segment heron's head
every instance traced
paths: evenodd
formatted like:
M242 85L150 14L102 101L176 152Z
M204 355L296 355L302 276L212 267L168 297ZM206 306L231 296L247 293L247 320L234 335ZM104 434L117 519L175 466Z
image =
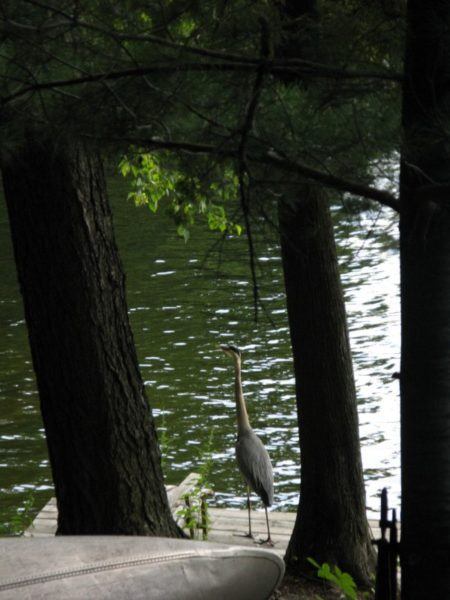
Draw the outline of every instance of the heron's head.
M240 350L237 346L229 344L231 345L225 344L227 345L220 345L220 349L226 354L234 359L241 359L242 354Z

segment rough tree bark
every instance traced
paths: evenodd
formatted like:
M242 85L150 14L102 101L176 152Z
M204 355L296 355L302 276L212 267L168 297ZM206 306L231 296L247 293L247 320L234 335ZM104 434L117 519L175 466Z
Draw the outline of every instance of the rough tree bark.
M47 441L59 512L58 534L140 534L178 536L179 532L172 518L165 492L154 425L137 364L137 359L127 313L124 278L115 242L102 165L98 155L72 140L70 144L35 137L30 137L22 147L3 160L2 171L14 250Z
M349 572L362 584L367 585L374 566L374 556L366 514L356 397L344 301L339 272L330 210L324 193L317 185L305 183L279 205L279 223L288 315L294 362L297 408L300 439L301 480L299 504L295 526L285 558L290 572L304 571L308 566L307 557L335 564ZM288 0L283 6L284 14L295 23L295 29L290 29L286 47L279 48L277 53L283 56L299 56L314 60L318 47L318 16L316 0ZM301 80L302 85L312 84Z
M408 21L403 99L403 118L404 144L402 156L400 238L401 244L402 352L401 366L402 528L401 554L402 568L402 599L450 598L450 267L450 151L446 129L450 113L450 3L443 1L432 3L421 0L410 0L407 7Z
M312 185L305 185L291 203L284 201L279 204L279 217L282 255L289 323L293 350L300 440L301 468L300 500L294 529L285 559L291 571L305 570L307 557L336 564L352 574L360 583L367 583L373 564L373 554L366 514L355 389L345 310L329 208L323 191Z

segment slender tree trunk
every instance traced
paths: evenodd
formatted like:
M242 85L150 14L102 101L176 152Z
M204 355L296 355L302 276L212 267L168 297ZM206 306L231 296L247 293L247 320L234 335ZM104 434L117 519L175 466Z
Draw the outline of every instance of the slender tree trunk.
M279 214L282 254L289 321L294 359L301 459L301 476L300 499L296 522L286 555L286 561L291 570L305 570L307 557L337 565L351 573L361 582L367 583L373 562L373 554L367 522L354 383L343 296L340 280L331 218L325 194L315 186L305 185L298 193L298 201L279 203Z
M408 5L408 27L403 94L403 119L404 141L401 181L401 212L400 227L401 249L402 347L401 373L402 523L401 555L402 563L402 598L410 600L430 598L450 598L450 262L450 154L446 124L450 116L450 3L442 1L431 3L421 0L409 0Z
M107 198L102 165L98 156L72 140L71 145L33 138L3 162L2 170L15 256L46 435L59 512L58 534L142 534L176 536L178 530L171 516L165 492L154 425L137 364L137 359L127 313L123 273L114 239L111 214Z
M367 584L374 565L374 556L366 514L356 397L344 302L339 272L331 217L327 199L321 188L305 182L295 193L279 203L279 223L288 315L294 360L300 444L301 475L300 498L295 526L285 558L290 572L303 571L308 568L307 557L335 564L351 573L360 583ZM283 47L277 48L277 54L284 56L298 56L315 60L319 47L317 2L313 0L288 0L283 5L283 14L294 22ZM302 79L298 83L306 87L312 83ZM293 83L291 76L286 83Z

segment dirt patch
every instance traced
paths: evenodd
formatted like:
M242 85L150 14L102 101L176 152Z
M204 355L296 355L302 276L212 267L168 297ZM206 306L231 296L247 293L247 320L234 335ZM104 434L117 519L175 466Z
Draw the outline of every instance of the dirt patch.
M286 575L280 586L272 596L270 600L338 600L342 597L339 591L331 588L326 582L312 581L305 579L295 578L289 575Z

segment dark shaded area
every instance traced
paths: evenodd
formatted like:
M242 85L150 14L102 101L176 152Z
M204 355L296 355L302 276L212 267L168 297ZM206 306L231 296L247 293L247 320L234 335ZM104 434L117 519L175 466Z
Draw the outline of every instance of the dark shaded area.
M439 188L447 188L450 180L450 153L443 124L448 118L450 106L450 4L442 1L430 4L422 0L408 2L408 26L403 93L403 115L404 145L402 154L400 240L401 244L402 348L401 372L402 520L401 556L402 560L402 598L410 600L426 598L450 597L449 559L450 555L450 379L449 375L450 353L449 337L450 323L450 215L447 193L443 198Z
M3 177L15 255L37 381L59 511L58 533L63 534L144 534L177 535L178 531L170 513L164 488L155 430L139 372L125 301L124 277L116 247L100 157L73 140L68 144L30 135L25 146L15 152L3 166Z

